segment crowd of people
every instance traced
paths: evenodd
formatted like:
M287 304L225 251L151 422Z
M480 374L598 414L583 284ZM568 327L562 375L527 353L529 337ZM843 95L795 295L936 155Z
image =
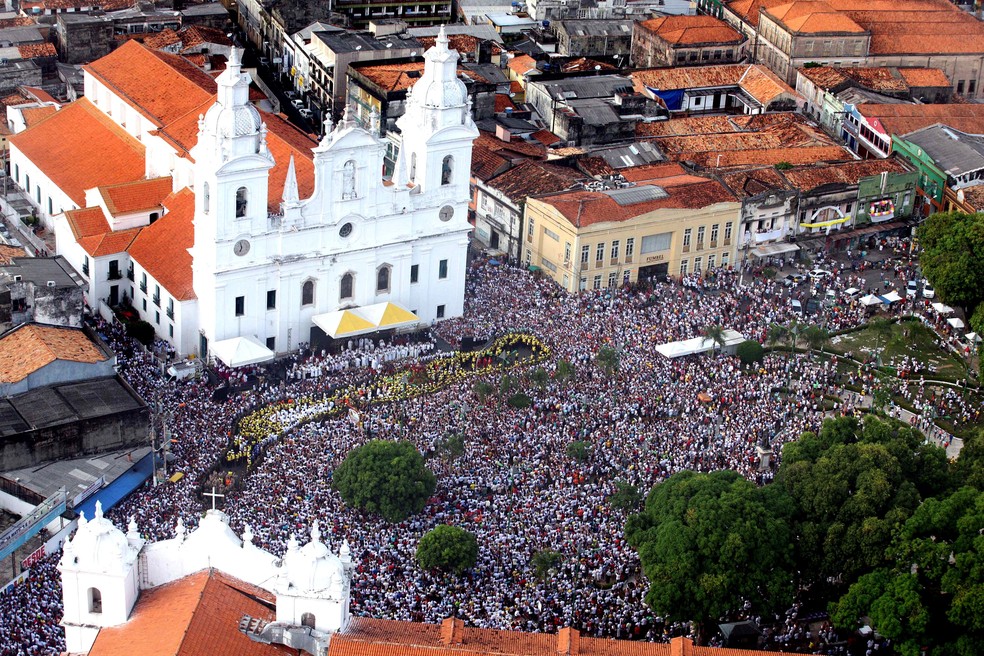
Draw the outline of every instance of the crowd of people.
M799 319L781 282L722 269L668 283L565 294L546 278L515 268L478 260L468 272L465 316L441 322L413 343L380 343L364 337L335 352L302 350L280 365L286 375L262 377L249 391L217 399L209 380L171 381L160 375L161 360L126 337L120 327L97 320L95 327L116 351L122 375L157 409L155 430L167 430L180 480L138 490L106 514L120 527L134 517L141 533L150 540L173 537L178 518L192 531L203 509L198 486L236 451L236 435L250 433L257 439L239 444L250 466L223 503L237 534L249 524L255 545L281 555L292 535L305 543L313 520L320 520L323 537L335 549L347 539L356 563L351 612L381 618L434 622L453 615L479 627L545 632L570 625L591 636L660 640L690 632L690 625L655 616L642 601L647 587L638 558L622 536L627 512L613 508L607 499L625 482L644 492L677 471L732 469L761 484L772 478L781 446L807 430L816 430L848 383L834 361L816 361L805 355L769 355L756 367L744 368L736 357L714 352L668 360L653 349L658 344L695 337L716 324L764 342L771 326ZM351 448L377 437L410 439L425 455L439 482L436 492L422 512L394 526L348 507L331 487L332 472ZM444 375L422 394L396 393L379 381L450 356L436 345L487 340L523 332L549 349L549 357L532 366L513 360L510 373L531 401L528 407L511 407L499 393L504 367L490 366ZM59 652L57 572L49 559L12 593L0 596L0 646L0 656ZM476 534L480 548L476 566L461 576L422 571L413 559L420 536L438 524L458 525ZM816 634L801 642L796 626L771 632L770 645L831 654L836 650ZM343 389L357 401L359 426L345 413L317 413ZM822 309L831 326L855 325L865 319L861 310ZM559 552L561 562L545 576L538 576L530 561L539 551ZM595 361L602 346L615 351L617 365L606 370ZM456 456L444 447L450 435L461 435L465 454ZM585 459L569 456L568 447L576 441L588 445ZM852 272L836 272L830 285L847 286ZM476 381L486 381L493 394L478 394ZM770 466L762 466L761 451L775 453ZM546 379L534 377L536 366L545 369ZM559 376L562 361L572 374Z

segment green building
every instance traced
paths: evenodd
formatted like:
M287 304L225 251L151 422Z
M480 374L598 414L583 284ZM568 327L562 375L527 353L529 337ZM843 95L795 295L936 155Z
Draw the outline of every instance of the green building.
M863 177L858 181L858 198L855 225L876 224L910 217L917 213L916 205L917 193L920 176L918 170L901 173L884 172L879 175Z
M942 210L944 193L947 182L947 175L927 153L918 145L909 141L902 137L894 135L892 149L894 153L908 161L918 174L918 193L932 206L926 209L926 215Z

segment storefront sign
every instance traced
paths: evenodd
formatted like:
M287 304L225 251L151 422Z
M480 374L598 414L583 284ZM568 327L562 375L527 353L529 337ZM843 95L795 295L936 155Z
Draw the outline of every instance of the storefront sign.
M663 254L656 254L658 255L653 255L646 258L646 262L649 263L664 261L666 256Z

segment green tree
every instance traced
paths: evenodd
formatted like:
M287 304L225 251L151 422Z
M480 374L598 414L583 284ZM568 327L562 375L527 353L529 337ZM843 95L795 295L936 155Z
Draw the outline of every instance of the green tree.
M474 566L478 555L478 543L475 535L468 531L457 526L439 525L422 536L416 551L416 559L421 568L427 570L436 569L460 574Z
M740 360L744 365L749 366L762 361L764 356L764 350L761 344L754 340L745 340L736 346L736 354Z
M545 580L551 571L555 569L559 566L563 559L562 555L555 551L547 549L543 549L534 554L531 560L531 564L538 579Z
M723 347L726 341L725 330L721 325L713 324L706 327L703 334L704 337L712 342L712 348L711 353L712 355L718 350Z
M517 382L515 378L509 374L503 374L500 379L499 384L499 390L500 396L505 397L516 387Z
M811 350L819 350L829 340L829 332L823 327L816 325L811 325L803 330L802 334L803 338L807 343Z
M494 390L492 385L486 381L482 380L475 382L473 390L480 401L484 403L493 394Z
M922 250L919 257L920 266L925 276L933 285L942 301L963 308L966 317L970 317L979 303L984 300L984 287L981 283L984 278L984 213L968 214L960 212L932 214L918 229L917 234Z
M604 346L599 349L595 359L596 364L603 370L608 377L614 376L618 371L620 364L620 353L615 349L608 346Z
M590 444L585 441L576 441L569 444L566 449L566 454L573 459L579 462L586 462L590 454Z
M740 607L746 599L758 613L787 607L792 598L793 536L783 515L782 490L777 487L767 493L731 470L704 474L684 470L654 487L647 499L644 510L628 519L625 533L629 542L638 552L650 586L645 599L654 612L675 620L697 622L704 639L718 618Z
M637 510L643 500L642 496L637 487L623 480L615 481L616 490L608 499L611 506L616 509L623 510Z
M513 408L522 409L528 408L533 403L529 396L522 392L518 392L507 399L507 405Z
M768 329L766 341L770 346L774 346L780 342L785 340L789 335L789 329L785 326L775 323L771 323Z
M423 457L411 442L404 441L396 442L380 440L374 440L351 450L333 473L332 485L340 494L345 502L364 511L380 515L389 522L396 523L423 509L427 499L432 495L436 486L436 477L425 465Z
M549 377L546 371L543 367L538 367L533 370L530 377L531 381L541 389L545 388L548 381Z
M556 367L554 375L557 380L563 382L574 376L575 372L574 366L570 361L563 359L559 359L556 364Z

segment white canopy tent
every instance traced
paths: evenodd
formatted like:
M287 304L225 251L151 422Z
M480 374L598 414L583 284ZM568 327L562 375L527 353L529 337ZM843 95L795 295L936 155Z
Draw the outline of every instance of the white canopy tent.
M963 329L965 326L964 322L960 319L956 317L952 317L947 319L948 324L955 329Z
M685 340L667 343L656 346L655 350L664 356L671 359L709 351L717 347L717 343L704 336ZM724 332L724 349L732 348L746 340L742 333L727 328Z
M881 297L885 302L889 304L901 301L904 299L894 290L886 294Z
M880 304L883 302L881 298L873 294L869 294L860 299L861 305L870 306Z
M968 333L964 336L965 340L972 344L977 344L983 342L982 337L975 332L970 332L972 333Z
M312 317L312 321L328 335L334 339L363 335L379 331L412 327L420 323L419 317L399 304L392 302L383 302L367 306L334 311Z
M212 345L212 354L229 367L241 367L270 361L274 359L275 353L259 342L256 338L245 336L218 341Z
M942 303L938 302L932 303L932 307L938 314L944 315L953 313L953 308Z

